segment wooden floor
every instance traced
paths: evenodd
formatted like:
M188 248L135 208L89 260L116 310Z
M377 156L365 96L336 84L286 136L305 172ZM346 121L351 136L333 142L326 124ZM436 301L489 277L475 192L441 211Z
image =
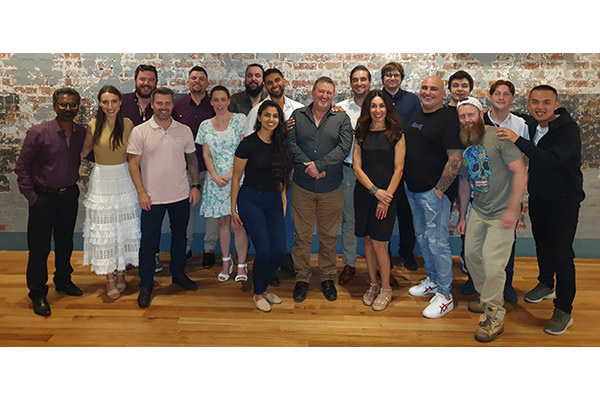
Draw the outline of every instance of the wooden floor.
M302 303L295 303L291 296L295 281L286 274L280 272L281 286L270 290L283 298L283 304L274 307L271 313L263 313L255 309L250 283L218 282L219 265L207 270L201 269L201 255L195 255L188 265L188 275L199 284L199 291L187 292L171 285L168 269L157 275L152 304L147 310L137 307L138 283L137 270L128 270L128 286L122 297L114 301L105 296L105 280L81 265L82 252L73 254L73 280L85 293L78 298L56 293L52 283L53 259L49 260L50 270L50 290L47 298L51 306L53 316L46 318L34 315L27 293L25 278L26 252L0 252L0 346L600 346L600 260L576 259L577 277L577 292L573 311L574 325L562 336L546 335L542 329L554 310L551 300L533 304L523 302L523 295L536 284L537 266L535 259L519 258L516 263L514 283L520 302L506 305L505 333L493 343L482 345L472 338L480 316L467 311L467 304L474 296L462 296L459 290L466 280L455 258L453 295L455 300L455 310L439 320L429 320L420 315L429 298L416 298L408 295L408 288L426 276L422 266L416 271L408 271L401 266L392 270L401 287L394 290L393 304L384 312L375 312L362 304L361 297L367 286L367 273L364 259L359 257L356 276L345 286L338 286L338 300L330 303L321 294L317 268L314 271L307 299ZM168 254L161 254L163 261L168 261ZM316 255L311 259L316 266ZM339 257L338 268L343 265Z

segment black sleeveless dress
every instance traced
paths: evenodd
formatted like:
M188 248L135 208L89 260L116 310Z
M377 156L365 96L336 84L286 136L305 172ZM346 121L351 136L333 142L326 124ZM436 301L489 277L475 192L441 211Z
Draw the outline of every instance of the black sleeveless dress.
M354 192L355 224L355 236L360 237L368 236L377 241L390 241L396 217L397 197L394 197L388 209L386 218L379 220L376 216L376 210L378 201L357 179ZM363 142L361 149L362 169L372 182L381 189L387 189L394 172L395 147L397 139L392 143L385 137L385 131L369 131Z

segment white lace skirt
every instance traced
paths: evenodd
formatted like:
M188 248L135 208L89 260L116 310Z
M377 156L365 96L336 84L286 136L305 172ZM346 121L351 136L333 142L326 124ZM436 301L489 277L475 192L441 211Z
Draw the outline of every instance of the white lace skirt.
M91 265L91 270L100 276L117 271L124 271L128 264L137 266L139 262L140 228L140 210L137 199L137 193L129 174L127 162L119 165L103 165L95 164L91 174L87 194L83 202L86 214L84 225L84 265Z

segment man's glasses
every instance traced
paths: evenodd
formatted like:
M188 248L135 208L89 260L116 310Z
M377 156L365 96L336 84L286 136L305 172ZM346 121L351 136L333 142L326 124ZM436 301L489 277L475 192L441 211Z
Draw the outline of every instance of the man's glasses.
M77 109L79 108L79 104L73 103L59 103L57 104L59 108L65 110L68 108L73 109Z
M399 78L401 75L398 73L388 73L384 75L387 77L390 78Z

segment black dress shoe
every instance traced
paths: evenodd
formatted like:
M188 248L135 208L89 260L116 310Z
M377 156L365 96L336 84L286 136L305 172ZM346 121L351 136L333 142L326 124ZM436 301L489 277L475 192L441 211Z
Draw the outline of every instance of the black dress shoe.
M148 308L151 302L152 289L143 287L140 290L138 297L138 306L141 308Z
M33 309L34 313L41 316L50 316L51 312L49 304L46 299L47 298L39 298L35 299L32 299Z
M185 275L184 275L180 277L173 277L172 279L172 283L181 287L187 290L198 290L198 287L196 283L190 279Z
M83 293L81 289L71 282L69 282L64 286L56 286L56 288L55 288L57 292L62 292L70 296L82 296Z
M273 278L270 280L269 285L275 287L279 287L281 284L279 279L276 273Z
M186 259L188 260L192 258L193 254L191 250L190 251L186 253Z
M335 286L333 280L328 280L321 282L322 291L326 299L330 301L335 301L337 298L337 291Z
M407 270L411 270L412 271L417 270L418 266L418 265L414 257L414 256L411 255L410 257L404 257L404 266Z
M207 269L210 268L215 265L215 258L214 253L208 252L204 252L203 255L203 259L202 266Z
M290 253L285 256L284 263L281 265L280 270L286 272L293 278L295 278L296 273L294 269L293 259L292 258Z
M293 294L293 298L295 302L302 302L306 299L308 286L309 286L308 283L304 282L297 282L294 289Z

